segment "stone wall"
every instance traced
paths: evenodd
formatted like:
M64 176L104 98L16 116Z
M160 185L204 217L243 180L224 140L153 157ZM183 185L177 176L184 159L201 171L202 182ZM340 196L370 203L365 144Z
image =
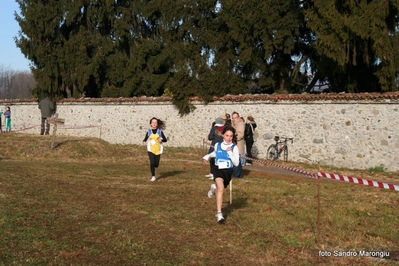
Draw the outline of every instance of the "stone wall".
M141 144L149 126L150 117L156 117L166 121L167 128L164 132L168 139L165 149L170 146L201 147L209 132L212 122L221 114L237 111L244 117L251 115L255 117L260 135L254 146L254 155L261 159L266 157L266 150L273 141L275 135L294 137L294 143L289 145L289 160L298 162L317 163L339 167L366 169L383 165L389 171L399 171L399 93L387 94L341 94L311 95L247 95L216 98L214 102L207 104L193 97L192 103L196 108L191 114L181 116L169 98L165 98L93 99L67 99L57 102L57 112L60 118L64 118L66 123L57 130L57 134L76 136L98 137L110 143L131 144ZM13 130L17 132L40 134L40 112L36 101L13 101L1 100L0 105L3 111L5 105L11 105Z

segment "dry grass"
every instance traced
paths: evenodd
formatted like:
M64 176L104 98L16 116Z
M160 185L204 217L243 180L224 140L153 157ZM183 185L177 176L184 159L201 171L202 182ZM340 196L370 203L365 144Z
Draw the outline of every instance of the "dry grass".
M0 158L0 265L294 265L390 265L399 263L399 215L397 209L399 202L399 192L327 180L320 180L320 227L318 227L318 184L316 180L246 169L244 179L233 179L233 204L228 204L229 192L225 193L224 213L227 219L226 225L218 225L215 220L215 202L205 196L211 183L205 176L209 166L201 164L202 150L193 148L176 148L166 147L157 174L160 178L155 182L149 182L150 174L145 147L132 145L112 145L97 139L57 137L56 150L50 151L51 137L16 134L0 134L1 153ZM322 167L324 171L336 172L359 177L397 182L397 173L384 173L372 174L368 172ZM390 257L384 259L360 256L361 251L390 251ZM291 166L310 171L318 171L316 166L290 163ZM343 254L334 252L355 251L357 256L333 256ZM319 256L320 251L332 252L330 257Z

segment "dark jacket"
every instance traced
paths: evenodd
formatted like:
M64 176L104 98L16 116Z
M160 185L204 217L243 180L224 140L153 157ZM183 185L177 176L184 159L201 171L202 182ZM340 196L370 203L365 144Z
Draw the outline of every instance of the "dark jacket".
M219 142L223 142L223 139L222 132L224 128L224 126L213 126L210 131L209 135L208 136L208 140L212 141L211 142L211 146L209 149L208 153L210 153L214 151L214 145Z
M255 130L256 126L257 126L255 122L250 122L252 123L246 123L245 126L245 132L244 136L245 140L251 140L255 139L253 137L253 131L251 130ZM252 124L252 129L251 127Z
M41 109L41 114L42 118L47 118L52 116L54 108L54 103L47 97L40 101L39 106L40 111Z

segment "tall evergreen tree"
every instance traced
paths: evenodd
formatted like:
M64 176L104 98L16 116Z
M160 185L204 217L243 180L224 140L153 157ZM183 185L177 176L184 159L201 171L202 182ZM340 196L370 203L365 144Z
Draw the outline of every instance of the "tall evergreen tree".
M168 84L168 88L173 94L176 103L182 102L182 108L187 112L193 107L183 102L188 100L190 96L199 96L208 101L212 100L214 96L221 96L234 91L239 93L245 91L243 82L237 87L237 74L232 71L228 61L218 64L216 56L217 47L214 43L223 38L220 34L217 1L211 0L206 0L202 1L186 1L183 5L179 2L173 1L168 1L167 5L163 6L165 17L164 27L168 42L168 47L174 55L171 80Z
M19 3L21 16L16 14L16 18L21 28L20 34L20 38L16 40L17 45L25 56L31 61L32 67L32 71L39 85L38 92L45 90L52 92L57 88L60 75L60 70L57 63L59 50L62 37L58 30L60 14L60 8L57 4L58 1L38 1L30 0L22 1L16 1Z
M234 81L235 86L246 88L251 88L253 84L258 84L254 87L261 88L260 91L272 93L276 91L283 92L288 92L296 89L297 85L296 81L300 75L299 69L301 64L301 57L306 57L302 35L306 34L303 25L303 14L300 9L300 1L293 0L287 1L264 1L250 0L239 2L228 0L221 0L215 29L216 38L211 40L210 45L213 49L215 58L214 63L216 71L221 75L232 75L227 78ZM236 79L232 78L233 74Z
M324 60L318 64L318 68L322 69L335 90L351 92L372 91L397 91L396 81L399 70L399 57L397 52L399 48L398 15L399 1L383 0L360 0L356 1L342 0L331 1L319 0L314 0L310 2L305 12L309 27L314 33L316 37L315 47Z

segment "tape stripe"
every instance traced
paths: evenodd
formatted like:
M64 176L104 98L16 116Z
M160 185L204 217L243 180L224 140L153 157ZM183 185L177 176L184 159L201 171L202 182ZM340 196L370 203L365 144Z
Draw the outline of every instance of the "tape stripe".
M371 180L357 178L348 176L333 174L321 172L318 172L318 176L321 177L338 180L348 182L370 186L387 189L392 190L399 191L399 185L396 185L388 183L379 182Z
M58 124L57 129L80 129L89 128L93 128L102 127L100 126L76 126L66 127L63 125L59 125ZM14 130L11 131L13 132L19 132L41 127L41 125L36 125L34 126L26 127Z

